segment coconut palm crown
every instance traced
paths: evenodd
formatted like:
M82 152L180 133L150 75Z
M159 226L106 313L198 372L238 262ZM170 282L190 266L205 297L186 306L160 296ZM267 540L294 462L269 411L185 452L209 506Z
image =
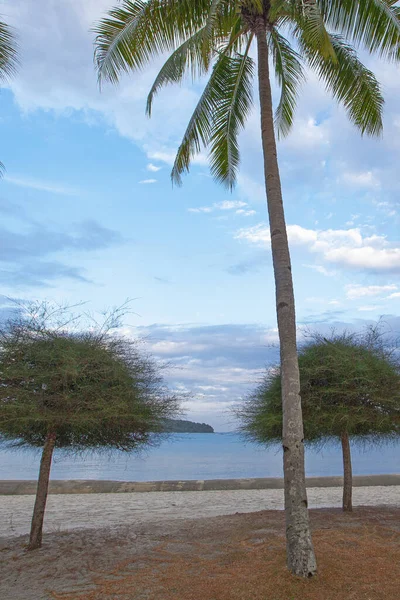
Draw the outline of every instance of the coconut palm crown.
M292 125L299 89L305 78L305 67L314 70L336 100L344 106L350 119L362 133L373 135L381 133L383 99L376 76L360 62L355 50L358 46L392 60L400 58L400 9L392 0L123 0L96 27L96 60L99 78L117 82L121 72L141 69L157 55L170 54L151 87L147 101L147 114L151 115L154 98L165 84L181 82L189 72L194 79L211 73L185 132L171 174L173 182L180 184L182 173L187 172L193 156L205 147L209 148L211 171L216 179L231 188L235 183L240 160L238 142L238 134L245 124L253 103L252 95L255 64L249 53L260 22L265 26L269 51L281 92L275 115L276 130L280 136L288 134Z

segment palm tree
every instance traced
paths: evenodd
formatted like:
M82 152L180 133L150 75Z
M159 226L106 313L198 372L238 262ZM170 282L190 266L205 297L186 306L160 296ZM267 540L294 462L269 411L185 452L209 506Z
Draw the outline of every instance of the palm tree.
M336 100L344 105L352 122L364 133L377 134L381 131L383 100L376 78L360 61L351 43L360 44L370 51L394 59L399 57L400 24L399 11L393 0L122 0L96 27L96 61L100 81L106 79L116 83L121 73L139 70L158 54L169 53L169 57L157 76L148 96L147 113L151 114L153 99L164 85L181 81L188 72L195 78L212 72L191 118L178 151L171 175L174 183L181 184L181 174L189 170L191 159L204 147L208 147L211 171L216 180L232 188L235 183L240 160L237 138L252 107L252 90L256 66L250 55L251 45L256 42L258 58L257 65L265 178L276 289L276 303L281 355L286 528L288 568L295 574L309 577L317 571L309 527L304 468L303 432L296 339L295 307L290 258L284 213L275 134L286 135L292 125L299 86L304 80L304 64L314 69ZM269 57L280 85L281 95L274 119L271 91Z
M17 62L17 51L15 37L10 28L6 23L0 21L0 84L6 80L15 73ZM4 166L0 161L0 177L4 171Z

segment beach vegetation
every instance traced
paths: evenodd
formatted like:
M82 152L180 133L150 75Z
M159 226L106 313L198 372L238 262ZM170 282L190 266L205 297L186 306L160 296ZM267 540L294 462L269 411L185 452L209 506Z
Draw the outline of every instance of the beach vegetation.
M136 452L155 444L163 438L165 420L178 415L179 401L167 388L158 365L135 340L117 333L119 311L112 311L100 326L92 320L82 329L81 317L72 316L69 309L45 303L33 303L22 307L15 317L0 325L0 441L14 448L38 448L42 450L36 497L33 514L28 549L32 550L41 547L43 526L53 452L56 449L73 452L118 450L124 452Z
M397 346L392 340L388 340L377 325L361 333L333 333L327 338L323 334L313 333L307 343L302 346L299 352L299 360L305 443L320 449L332 442L340 443L342 449L344 482L342 507L344 511L352 511L352 474L351 445L362 444L365 448L398 440L400 436L400 369ZM268 369L261 382L238 410L241 431L249 439L265 446L282 442L282 411L280 399L281 383L280 367L276 366Z

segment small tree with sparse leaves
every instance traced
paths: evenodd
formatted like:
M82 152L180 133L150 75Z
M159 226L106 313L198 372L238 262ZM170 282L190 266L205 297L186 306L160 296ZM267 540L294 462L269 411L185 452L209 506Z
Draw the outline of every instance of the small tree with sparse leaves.
M317 334L312 334L311 342L304 345L299 352L299 359L305 443L320 448L327 442L340 440L342 446L344 470L343 510L352 511L352 473L350 443L350 437L353 443L378 444L396 439L400 436L400 371L396 353L375 326L362 335L348 333L332 334L329 339ZM282 441L281 377L279 367L268 370L263 380L237 412L241 424L240 429L248 439L266 445Z
M70 317L67 309L43 304L30 304L28 311L0 327L0 439L15 447L43 447L28 550L41 547L43 523L53 450L59 448L75 451L114 449L130 452L137 451L157 442L162 434L164 419L177 415L179 402L166 388L156 363L139 348L137 342L113 333L118 311L101 326L96 325L82 331L77 326L76 317Z

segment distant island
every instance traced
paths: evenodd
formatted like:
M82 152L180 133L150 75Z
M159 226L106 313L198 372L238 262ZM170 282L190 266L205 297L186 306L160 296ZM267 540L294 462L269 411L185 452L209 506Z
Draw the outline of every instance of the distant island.
M165 431L171 433L214 433L213 427L207 424L203 423L198 423L186 420L166 419L165 422Z

